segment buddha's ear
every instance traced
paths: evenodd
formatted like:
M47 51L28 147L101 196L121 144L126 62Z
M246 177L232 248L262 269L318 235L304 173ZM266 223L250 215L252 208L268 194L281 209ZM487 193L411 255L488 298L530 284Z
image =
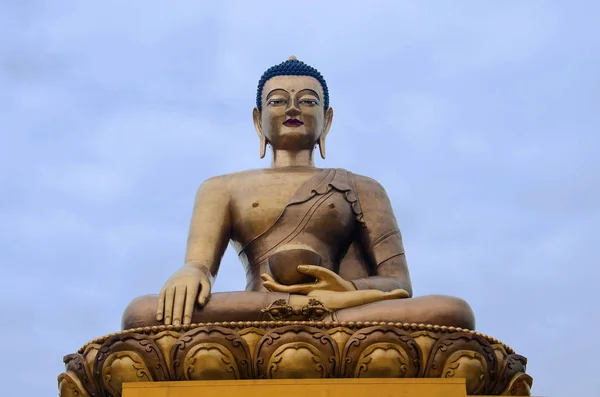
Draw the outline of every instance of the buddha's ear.
M254 107L253 112L253 120L256 132L260 136L258 137L262 136L262 128L261 111L257 108L259 107Z
M333 117L333 108L329 107L325 112L324 125L323 131L319 139L319 144L320 154L323 159L327 158L326 157L326 152L325 141L326 137L330 130Z
M261 112L256 106L253 110L253 120L256 132L259 137L260 141L260 157L261 159L265 157L266 153L267 141L265 137L262 132L262 125Z

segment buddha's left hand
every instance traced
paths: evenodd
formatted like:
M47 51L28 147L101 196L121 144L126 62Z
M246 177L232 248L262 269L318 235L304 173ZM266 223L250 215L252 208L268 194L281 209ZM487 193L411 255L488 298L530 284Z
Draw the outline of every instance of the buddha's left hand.
M279 283L270 275L266 273L261 275L263 282L263 286L268 290L272 292L279 292L295 294L301 294L306 295L313 291L319 290L336 291L352 291L357 289L353 283L344 279L333 271L319 266L305 265L301 265L296 268L301 273L317 278L315 282L303 284L285 285Z

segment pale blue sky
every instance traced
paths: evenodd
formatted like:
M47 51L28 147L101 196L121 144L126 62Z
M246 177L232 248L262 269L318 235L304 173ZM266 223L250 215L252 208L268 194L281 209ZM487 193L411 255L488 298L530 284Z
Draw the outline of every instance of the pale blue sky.
M597 308L599 227L600 223L600 23L600 6L595 1L421 1L237 2L163 1L64 1L0 0L0 253L0 299L3 348L0 375L5 395L39 396L56 394L56 377L63 369L62 358L89 340L119 329L122 310L134 296L157 292L169 275L181 265L195 188L209 176L269 165L258 157L258 141L251 122L256 83L265 69L294 55L319 69L328 81L336 117L328 140L328 159L319 166L344 168L378 179L390 194L403 235L416 295L439 293L462 296L473 305L480 331L495 336L528 357L536 395L591 396L600 389L595 337L600 322ZM215 287L217 291L243 289L245 276L234 254L227 252Z

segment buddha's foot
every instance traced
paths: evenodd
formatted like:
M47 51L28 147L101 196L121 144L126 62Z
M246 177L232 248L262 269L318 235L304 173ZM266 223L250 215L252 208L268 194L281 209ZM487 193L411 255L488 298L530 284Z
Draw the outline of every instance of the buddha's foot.
M501 395L529 395L533 379L525 373L527 360L499 341L480 333L459 328L424 324L361 322L309 322L258 321L197 324L178 326L155 326L126 330L91 341L76 353L65 357L66 371L57 378L61 397L99 395L120 396L123 382L144 381L160 381L313 378L465 378L468 394Z

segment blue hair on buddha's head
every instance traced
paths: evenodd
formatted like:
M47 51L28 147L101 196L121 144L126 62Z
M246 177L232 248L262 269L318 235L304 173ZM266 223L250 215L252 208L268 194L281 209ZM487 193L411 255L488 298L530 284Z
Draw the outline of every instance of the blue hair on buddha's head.
M322 87L324 95L323 101L325 110L329 107L329 94L327 85L325 80L318 70L298 60L293 56L287 60L277 65L271 67L264 72L258 84L256 99L256 105L259 110L262 110L262 93L265 83L271 78L278 76L309 76L318 80Z

